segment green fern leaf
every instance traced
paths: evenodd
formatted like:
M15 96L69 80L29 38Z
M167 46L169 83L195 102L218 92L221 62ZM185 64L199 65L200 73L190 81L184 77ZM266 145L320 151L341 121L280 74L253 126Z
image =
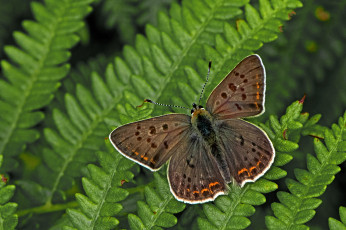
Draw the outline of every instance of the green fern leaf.
M17 32L14 33L14 37L19 47L11 46L6 46L5 51L10 60L1 62L3 73L6 79L0 80L0 115L1 113L0 131L2 134L0 138L0 153L13 157L21 152L27 143L31 143L38 139L39 135L38 130L31 128L43 120L44 114L41 112L34 111L47 105L54 98L53 94L59 86L59 80L66 76L70 66L66 62L70 56L69 50L78 42L78 38L74 33L83 26L82 20L91 10L89 4L93 1L74 1L66 0L57 2L47 0L45 6L37 2L32 3L32 8L36 21L24 21L23 26L27 33ZM6 163L6 157L3 170L10 170L13 166Z
M18 205L17 204L12 202L8 202L12 197L14 194L15 190L15 186L13 185L6 185L8 179L2 174L0 176L1 177L0 186L0 229L4 229L8 230L13 229L17 226L18 221L18 217L15 213ZM1 154L0 156L0 168L1 166L3 161L3 157Z
M113 229L118 225L119 221L114 216L123 208L118 202L123 200L130 194L124 189L120 188L124 182L132 181L133 175L129 170L134 164L134 163L127 160L116 152L98 152L98 157L101 167L94 165L89 165L88 167L90 175L88 178L83 178L82 181L86 195L84 195L77 193L76 198L79 204L80 210L72 209L67 210L70 220L77 229Z
M304 224L313 218L315 214L315 209L323 202L319 199L315 198L321 196L325 191L327 187L334 179L335 175L341 170L337 165L343 163L346 159L346 147L344 143L346 143L346 111L343 117L340 117L338 126L334 123L331 130L327 129L324 134L325 140L325 144L323 144L321 140L317 138L314 139L314 146L316 157L309 154L307 156L307 170L299 169L295 169L294 173L297 180L289 179L286 180L286 184L290 192L290 193L279 191L277 195L281 203L272 203L272 209L276 217L270 216L266 216L266 224L269 229L276 229L279 225L281 229L299 228L300 229L309 229Z
M154 177L155 184L153 189L151 186L146 186L144 192L146 199L146 203L142 201L138 201L137 205L138 207L138 216L133 214L129 214L128 218L131 229L154 229L168 228L174 226L177 222L177 218L172 214L178 213L184 210L185 204L180 202L176 200L170 191L168 183L165 177L155 172Z
M339 221L333 218L329 218L328 223L329 221L329 229L332 230L346 230L346 208L341 206L339 209L339 212L341 221Z

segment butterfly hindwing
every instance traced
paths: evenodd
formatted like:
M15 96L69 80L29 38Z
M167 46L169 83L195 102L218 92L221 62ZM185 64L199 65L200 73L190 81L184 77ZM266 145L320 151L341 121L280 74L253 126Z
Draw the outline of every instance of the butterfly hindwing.
M225 156L231 176L236 182L242 186L247 182L256 180L268 170L273 162L275 155L275 151L271 142L265 133L259 127L240 119L230 119L228 120L220 120L216 122L219 135L219 145L222 150L222 152Z
M176 150L170 161L168 171L168 176L172 192L178 200L189 203L202 203L213 200L219 195L226 193L226 183L220 172L216 163L211 156L210 148L196 132L193 129L188 135L180 144L180 145Z
M208 99L206 108L210 113L215 115L220 118L224 119L254 116L259 115L264 112L265 90L265 70L260 57L257 55L251 55L242 60L212 92Z
M128 158L129 158L154 171L158 170L172 155L190 128L190 117L184 114L169 114L140 121L124 125L116 129L110 134L109 138L114 147L121 153Z

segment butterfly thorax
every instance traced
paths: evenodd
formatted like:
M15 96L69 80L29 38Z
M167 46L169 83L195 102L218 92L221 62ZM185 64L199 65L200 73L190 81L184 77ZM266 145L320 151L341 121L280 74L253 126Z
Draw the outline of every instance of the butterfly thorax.
M192 113L191 122L193 126L197 129L205 141L210 145L214 144L216 140L216 136L212 123L213 119L209 112L207 111L203 108L198 108Z

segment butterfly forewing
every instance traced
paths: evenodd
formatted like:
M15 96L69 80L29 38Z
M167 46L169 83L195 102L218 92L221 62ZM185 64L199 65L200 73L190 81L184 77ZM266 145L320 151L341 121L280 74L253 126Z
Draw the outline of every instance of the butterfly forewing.
M176 150L170 161L168 172L168 177L170 182L171 190L174 195L178 200L189 203L202 203L213 200L219 195L223 194L227 191L225 181L219 171L216 162L212 159L209 146L205 145L201 137L197 135L197 133L191 130L187 138L183 139L179 146Z
M168 115L161 116L124 125L116 129L111 133L109 138L116 149L125 156L154 171L159 169L174 153L176 148L179 146L182 139L186 138L187 133L190 128L190 117L184 114L170 114Z
M257 55L251 55L246 58L237 65L226 77L213 91L208 99L206 108L210 113L215 115L220 118L224 119L254 116L261 114L264 110L264 103L265 99L264 95L265 91L265 70L260 57Z
M222 150L222 154L224 154L230 170L231 175L236 182L242 186L247 182L254 181L266 172L270 167L273 162L275 154L275 151L271 142L265 133L261 129L254 125L245 121L238 119L231 119L227 120L220 120L215 123L218 128L219 138L219 145Z

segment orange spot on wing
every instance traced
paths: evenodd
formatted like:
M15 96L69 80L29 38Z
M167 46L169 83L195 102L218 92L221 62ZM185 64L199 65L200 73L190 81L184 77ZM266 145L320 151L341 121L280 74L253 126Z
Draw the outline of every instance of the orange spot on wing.
M209 185L209 189L210 188L221 183L217 182L213 182L215 183L210 183Z
M146 161L148 160L148 157L146 157L142 158Z
M251 167L249 168L250 172L251 175L252 170L256 168L256 166Z
M205 191L209 191L209 190L205 188L206 189L202 189L201 192L202 193Z
M242 174L243 172L247 172L247 173L250 178L250 174L248 170L249 169L243 168L242 169L238 171L238 175Z
M200 192L198 191L193 191L193 194L198 194Z
M156 162L152 159L150 159L150 162L154 164L156 164Z
M134 150L130 150L138 156L140 154ZM142 157L142 156L141 155L141 157Z
M259 92L257 92L256 95L256 99L259 100L260 98Z
M187 192L190 192L190 189L187 189Z
M254 103L256 107L256 109L259 109L258 103L256 102L254 102Z
M256 88L259 89L260 88L259 83L260 82L256 82Z

